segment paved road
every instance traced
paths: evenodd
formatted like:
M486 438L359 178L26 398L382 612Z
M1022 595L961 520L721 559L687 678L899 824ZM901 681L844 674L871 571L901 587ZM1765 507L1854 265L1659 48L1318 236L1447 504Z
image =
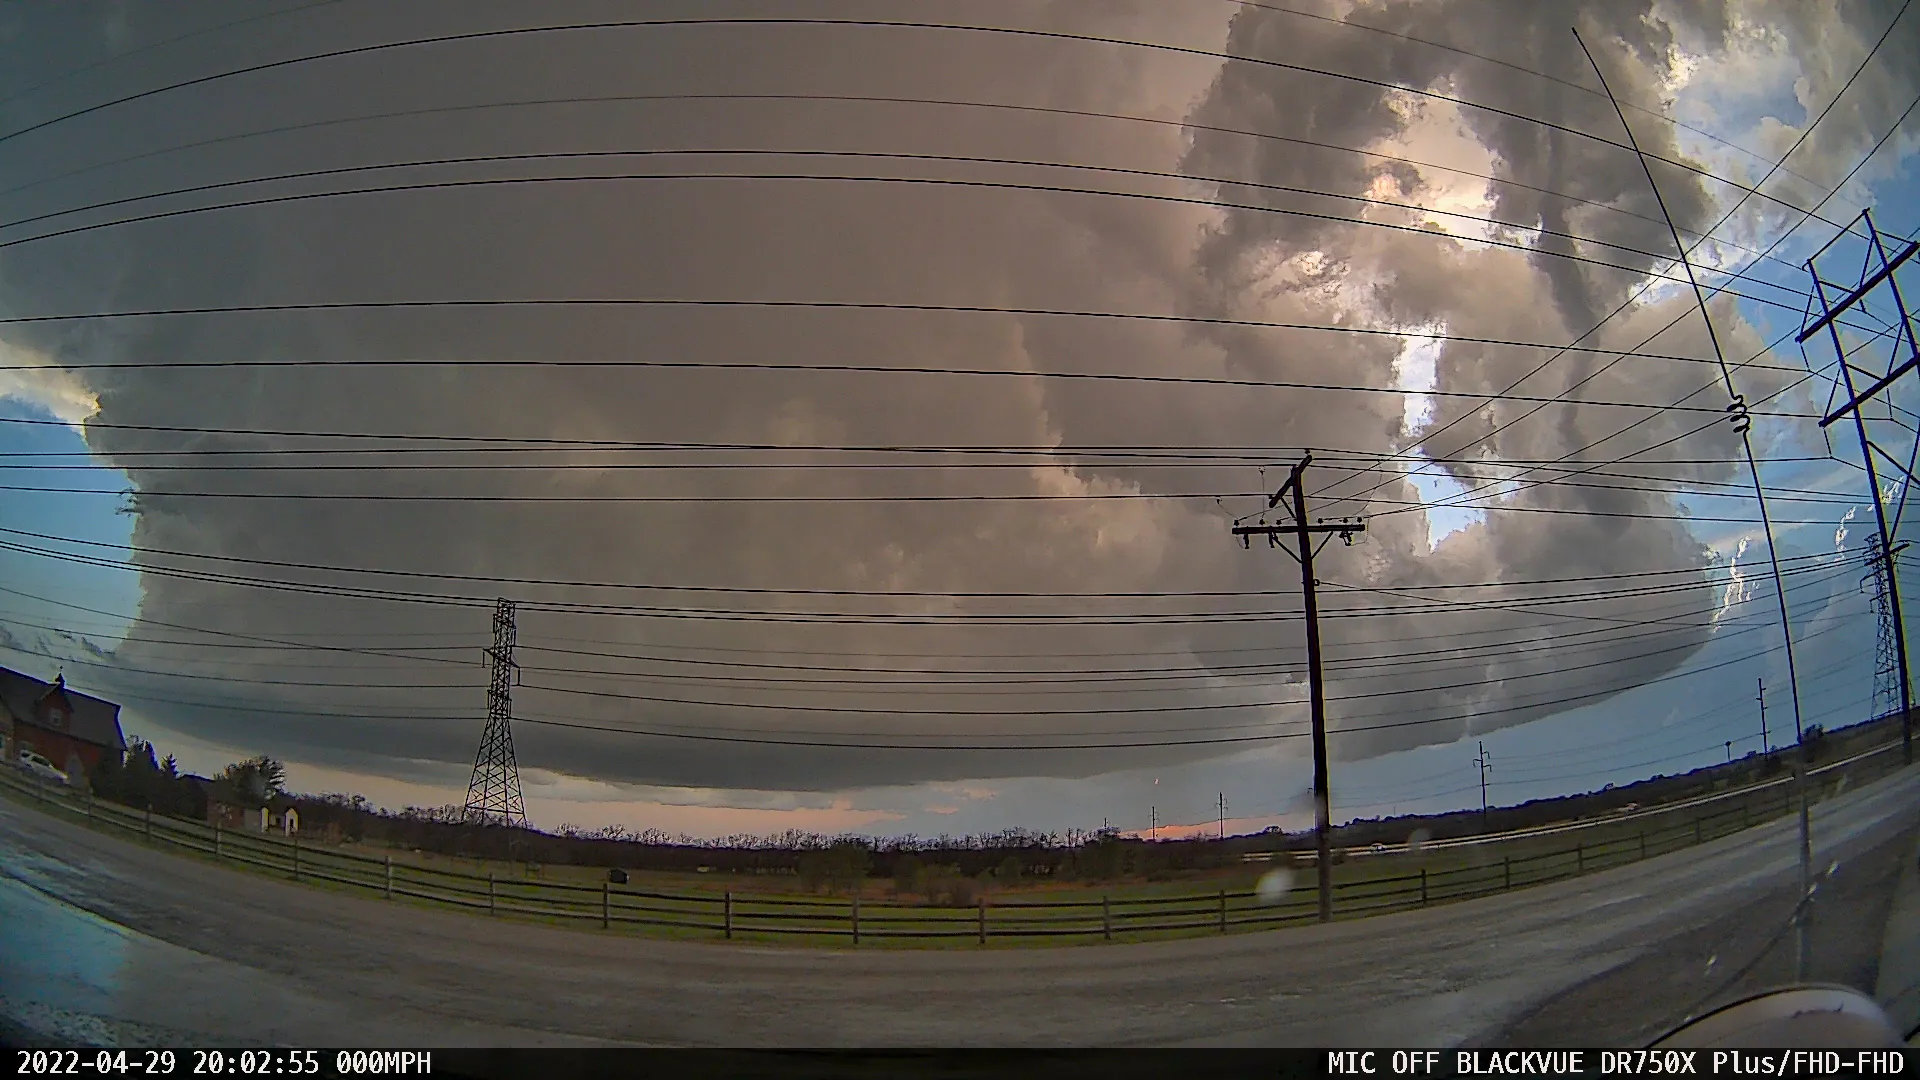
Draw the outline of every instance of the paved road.
M1794 881L1794 823L1785 820L1631 867L1498 897L1344 924L1166 943L1029 950L859 952L659 941L532 927L330 893L169 856L0 801L0 1017L39 1032L120 1042L457 1046L621 1044L742 1046L1415 1045L1439 1047L1483 1042L1566 991L1661 951L1664 943L1704 929L1754 895ZM1819 866L1852 858L1911 832L1920 802L1920 769L1912 769L1819 807L1814 821ZM1623 1016L1642 1008L1633 994L1618 994Z
M1508 1026L1481 1038L1486 1045L1531 1047L1644 1046L1673 1028L1675 1020L1709 1005L1795 981L1797 950L1790 919L1799 892L1795 879L1771 888L1757 887L1717 905L1710 922L1665 936L1660 948L1546 1000ZM1811 936L1809 980L1848 986L1873 996L1882 960L1882 928L1888 925L1900 878L1914 852L1911 836L1901 836L1853 854L1820 882Z

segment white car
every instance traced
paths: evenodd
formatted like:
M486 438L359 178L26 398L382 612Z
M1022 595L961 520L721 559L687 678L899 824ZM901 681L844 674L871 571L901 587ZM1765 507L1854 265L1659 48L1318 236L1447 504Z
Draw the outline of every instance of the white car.
M69 781L66 774L41 755L31 750L24 749L19 752L18 764L20 768L42 781L64 785Z

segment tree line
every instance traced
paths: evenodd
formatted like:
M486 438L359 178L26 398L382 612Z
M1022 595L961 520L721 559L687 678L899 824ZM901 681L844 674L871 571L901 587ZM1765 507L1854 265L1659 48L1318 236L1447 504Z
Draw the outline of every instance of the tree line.
M896 891L940 902L967 903L983 889L1031 878L1079 881L1165 879L1238 865L1246 854L1311 851L1316 841L1310 832L1287 834L1276 829L1230 837L1148 841L1110 829L1062 833L1018 828L976 835L868 837L796 831L704 839L613 825L589 831L567 823L554 832L469 821L460 805L387 810L356 794L300 795L285 791L285 766L266 755L231 764L212 780L180 775L173 755L158 760L151 744L135 738L122 763L109 756L90 780L95 794L132 807L204 820L210 795L253 808L271 803L298 809L301 831L356 842L477 859L663 871L793 875L810 888L844 891L872 878L892 879ZM1333 830L1335 850L1381 843L1403 843L1418 831L1436 839L1547 824L1696 795L1772 777L1789 766L1783 750L1681 775L1490 810L1484 822L1479 810L1351 821ZM1802 755L1816 764L1877 742L1899 726L1896 717L1831 732L1809 729Z
M264 755L228 765L216 778L206 778L181 773L174 754L159 758L152 744L137 737L129 740L124 757L112 754L103 755L95 770L82 781L93 796L133 808L171 816L201 820L207 816L210 798L219 798L242 807L256 808L284 798L285 765Z

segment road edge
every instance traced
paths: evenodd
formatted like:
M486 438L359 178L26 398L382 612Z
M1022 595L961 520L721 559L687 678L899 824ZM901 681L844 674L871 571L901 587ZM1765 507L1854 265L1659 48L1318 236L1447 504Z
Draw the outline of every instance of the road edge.
M1920 1026L1920 838L1917 838L1904 864L1883 937L1874 995L1900 1032L1907 1033Z

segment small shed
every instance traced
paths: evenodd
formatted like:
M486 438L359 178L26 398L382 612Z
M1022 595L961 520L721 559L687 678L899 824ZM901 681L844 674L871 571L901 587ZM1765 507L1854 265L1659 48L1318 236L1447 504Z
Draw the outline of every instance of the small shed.
M276 833L289 836L299 833L299 812L290 799L275 798L264 804L247 797L224 778L206 783L204 790L206 798L206 820L209 825L226 829Z

